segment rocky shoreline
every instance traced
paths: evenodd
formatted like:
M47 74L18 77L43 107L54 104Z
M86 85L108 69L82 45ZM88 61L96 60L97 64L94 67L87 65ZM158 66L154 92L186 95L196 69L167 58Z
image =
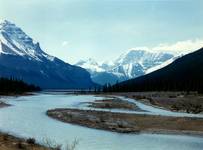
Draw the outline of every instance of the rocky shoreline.
M201 118L176 117L171 117L161 116L133 114L121 113L110 112L104 111L86 110L72 109L52 109L54 110L49 110L47 111L47 115L53 118L64 122L69 123L75 124L91 128L106 130L115 132L124 133L162 133L183 134L188 134L203 135L203 119Z

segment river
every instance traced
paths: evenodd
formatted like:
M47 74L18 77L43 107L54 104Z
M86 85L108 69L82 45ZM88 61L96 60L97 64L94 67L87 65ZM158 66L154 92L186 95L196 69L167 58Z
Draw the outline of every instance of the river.
M89 95L67 95L63 93L58 94L56 93L39 93L35 95L5 98L7 103L11 104L13 106L0 109L0 131L9 133L15 135L19 137L23 137L27 138L31 137L35 138L38 142L43 144L47 139L55 142L64 146L68 143L71 143L75 139L79 139L79 145L77 146L77 150L166 150L181 150L179 149L188 150L203 150L203 137L193 136L180 135L154 134L127 134L115 133L107 131L92 129L76 125L61 122L53 119L46 116L46 112L48 109L59 108L84 108L79 104L82 102L87 102L102 99L102 97L97 97ZM144 107L146 109L150 109L146 105L136 102L140 107ZM149 113L156 113L160 112L160 110L154 109Z

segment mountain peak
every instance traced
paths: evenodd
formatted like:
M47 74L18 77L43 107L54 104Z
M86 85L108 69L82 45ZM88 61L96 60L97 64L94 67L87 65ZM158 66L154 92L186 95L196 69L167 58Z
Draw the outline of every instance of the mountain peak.
M88 59L80 60L75 64L80 65L89 64L94 65L98 65L97 61L95 59L91 58L86 58Z
M133 49L129 50L126 54L127 56L131 55L135 55L147 53L149 51L138 49Z
M40 44L38 42L34 42L32 38L26 34L23 30L10 21L6 20L0 23L0 77L14 77L17 79L21 79L31 84L39 85L42 88L73 88L85 88L89 87L96 86L92 81L88 72L82 68L74 66L64 62L61 60L47 54L40 48Z
M0 23L0 28L1 32L9 32L10 34L15 31L18 30L19 30L23 31L19 28L13 23L7 20L5 20Z
M83 68L85 68L90 72L103 72L104 71L102 67L101 69L101 66L96 62L97 61L92 58L87 58L89 59L83 60L78 61L75 65L79 66Z
M4 26L9 25L15 25L15 24L7 20L4 20L0 22L0 25Z
M102 85L106 83L116 83L116 81L121 81L132 78L140 76L152 71L162 68L165 65L171 63L174 59L174 55L170 54L166 52L150 52L149 50L141 49L131 49L122 55L114 61L110 61L110 62L106 61L101 64L98 64L95 60L90 58L90 59L80 61L74 65L77 65L88 70L91 75L92 79L97 83L102 84Z
M150 51L145 49L141 50L143 49L131 49L125 53L121 55L120 56L115 62L118 64L122 64L137 63L142 63L143 65L143 62L149 62L150 60L154 62L156 61L157 62L162 62L173 57L173 54L166 52L160 52Z
M16 55L24 57L29 59L33 59L38 61L42 61L45 57L48 59L52 57L42 51L38 42L34 42L32 38L27 35L22 29L18 27L13 23L9 21L5 20L1 23L0 24L0 42L1 46L5 47L3 50L2 47L0 53L8 54L12 55Z

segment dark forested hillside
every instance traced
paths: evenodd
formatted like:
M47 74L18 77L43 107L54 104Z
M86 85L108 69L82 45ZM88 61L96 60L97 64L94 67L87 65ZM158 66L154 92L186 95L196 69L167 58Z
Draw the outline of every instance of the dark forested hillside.
M161 69L146 75L117 84L113 86L104 87L104 91L113 91L117 92L134 91L194 91L203 92L203 48L202 48L197 51L184 56L178 59L171 64Z
M40 90L40 88L36 86L27 84L21 80L11 79L13 78L9 79L5 78L0 78L0 95L5 95L9 94L7 95L14 94L21 94L25 92L38 91Z

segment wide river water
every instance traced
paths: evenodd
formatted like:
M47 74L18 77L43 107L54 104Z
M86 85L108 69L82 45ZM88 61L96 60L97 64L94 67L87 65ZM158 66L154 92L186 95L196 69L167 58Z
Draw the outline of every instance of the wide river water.
M83 106L79 103L93 101L98 99L102 99L102 97L89 96L79 95L67 95L63 93L58 94L54 93L40 93L31 96L27 96L4 98L6 102L12 105L11 107L0 108L0 131L5 132L21 137L27 138L32 137L36 139L40 143L44 143L47 139L50 141L54 141L59 144L65 145L72 142L75 138L79 140L79 145L77 146L77 150L203 150L203 137L193 136L180 135L148 134L123 134L100 130L92 129L76 125L61 122L53 119L46 116L46 112L48 109L59 108L83 108ZM138 102L135 102L139 105L145 109L150 109L150 107L143 105ZM162 113L161 110L156 109L151 111L156 113ZM167 114L168 113L163 110Z

